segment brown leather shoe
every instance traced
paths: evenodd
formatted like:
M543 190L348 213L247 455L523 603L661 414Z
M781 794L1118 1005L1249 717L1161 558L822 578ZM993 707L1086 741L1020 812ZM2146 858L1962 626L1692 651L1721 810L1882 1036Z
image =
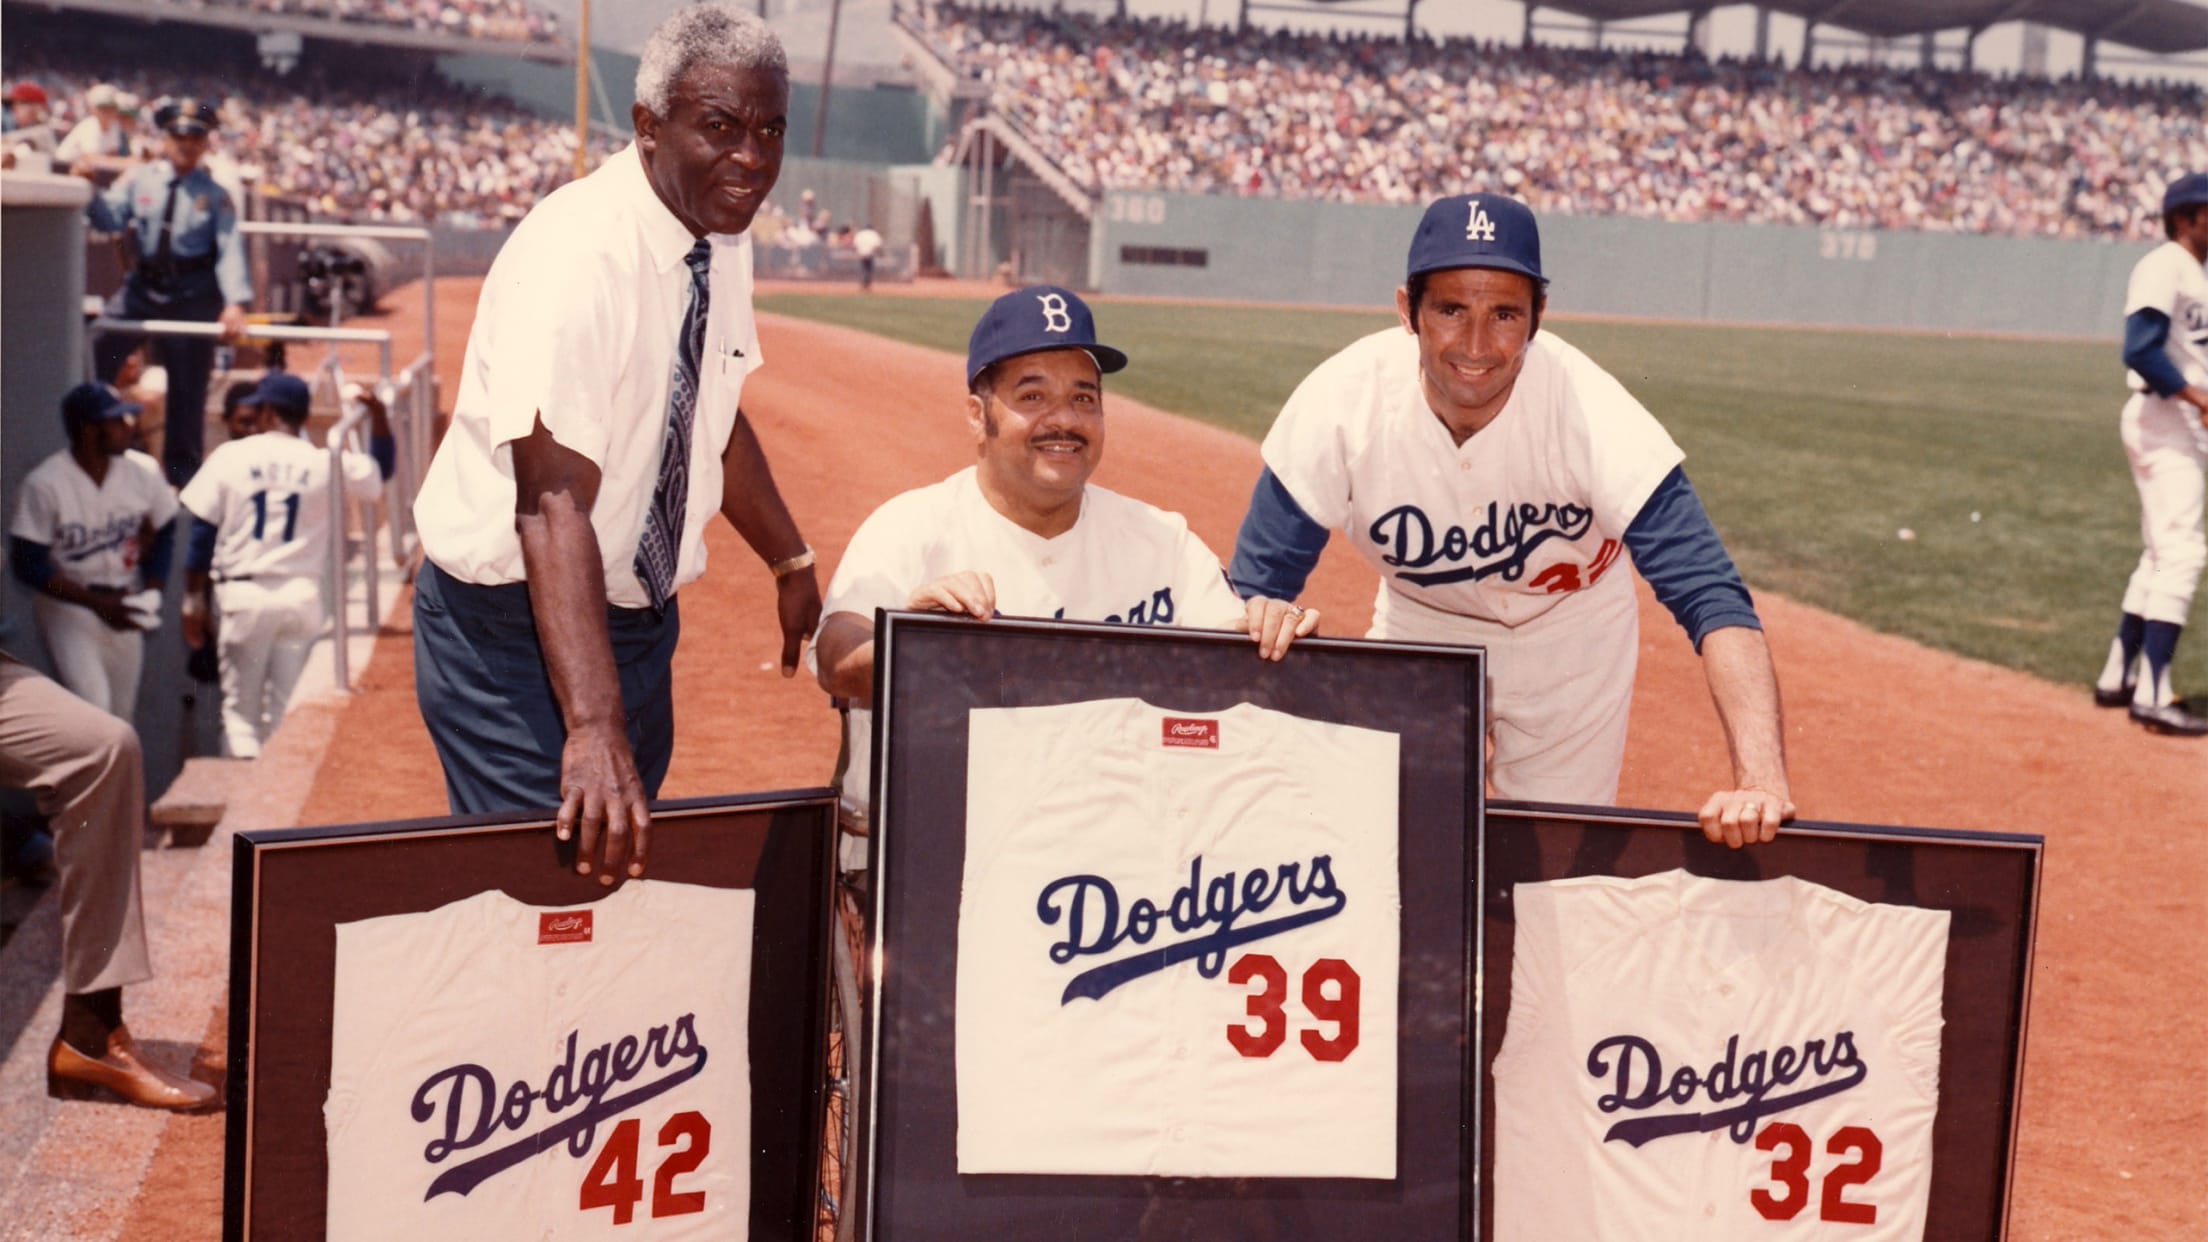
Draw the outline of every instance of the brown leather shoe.
M143 1061L127 1026L118 1026L108 1037L105 1056L90 1058L57 1036L48 1054L47 1091L54 1098L87 1099L103 1089L136 1106L184 1111L206 1108L214 1104L219 1095L212 1085L168 1073Z

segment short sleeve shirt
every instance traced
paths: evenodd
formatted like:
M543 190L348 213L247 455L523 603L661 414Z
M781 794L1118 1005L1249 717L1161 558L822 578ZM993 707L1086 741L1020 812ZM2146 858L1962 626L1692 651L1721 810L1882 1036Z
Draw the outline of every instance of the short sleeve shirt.
M531 434L539 419L555 441L596 464L602 478L592 515L609 603L639 609L650 602L634 571L635 555L658 480L677 342L691 283L685 257L697 239L659 202L632 144L588 176L556 190L527 216L500 252L483 286L466 353L453 421L424 480L414 511L426 554L446 573L467 582L493 586L525 579L515 524L512 443ZM708 318L692 427L687 505L674 582L679 588L706 569L705 525L722 505L721 455L733 430L745 379L762 361L752 306L752 253L749 235L712 235Z
M2158 246L2135 265L2128 284L2125 308L2125 317L2142 310L2160 311L2171 324L2164 348L2171 360L2189 384L2208 386L2208 271L2183 247L2173 241ZM2127 370L2127 380L2134 391L2146 391L2145 379Z
M1531 342L1508 402L1488 425L1459 446L1427 404L1421 384L1417 337L1392 327L1361 339L1317 367L1293 393L1262 445L1265 464L1312 520L1341 531L1391 588L1432 609L1515 626L1539 617L1572 592L1591 588L1623 559L1622 535L1660 481L1683 460L1683 453L1649 412L1597 363L1544 328Z
M134 589L141 550L139 535L147 523L158 530L177 514L177 498L150 457L133 451L110 460L103 480L96 482L66 450L47 458L24 478L9 533L12 537L48 546L54 567L69 580L88 586Z
M1179 515L1094 485L1086 487L1081 514L1071 529L1051 539L1038 536L995 511L982 492L972 466L941 482L901 494L876 509L856 531L830 583L822 616L848 611L871 622L876 609L904 609L916 587L957 571L974 570L991 575L1001 616L1225 629L1240 628L1245 608L1227 584L1217 558ZM870 746L870 714L852 712L849 800L863 803Z

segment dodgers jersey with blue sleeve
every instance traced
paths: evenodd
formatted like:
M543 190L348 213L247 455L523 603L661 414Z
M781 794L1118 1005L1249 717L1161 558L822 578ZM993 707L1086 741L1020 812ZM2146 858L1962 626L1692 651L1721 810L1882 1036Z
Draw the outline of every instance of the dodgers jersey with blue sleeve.
M1655 488L1684 454L1642 405L1588 356L1543 328L1528 345L1520 375L1506 403L1489 425L1459 445L1425 402L1416 336L1394 326L1356 341L1316 368L1291 396L1262 444L1264 462L1306 514L1323 527L1342 530L1383 579L1374 632L1385 635L1391 592L1431 610L1516 626L1542 615L1571 593L1591 588L1624 560L1623 533Z
M1518 885L1507 1033L1493 1063L1496 1107L1494 1236L1500 1242L1585 1238L1616 1242L1762 1242L1767 1239L1915 1242L1923 1237L1931 1181L1948 911L1868 903L1796 878L1736 883L1673 871L1634 879L1600 876Z
M1179 515L1094 485L1085 487L1080 514L1072 528L1051 539L1038 536L997 512L982 492L971 466L936 484L903 493L878 507L855 532L831 580L821 615L849 612L872 622L876 609L905 609L914 590L950 573L971 570L991 575L1000 616L1240 630L1246 613L1212 552ZM852 807L866 807L871 744L870 712L855 710L849 715L850 759L844 793Z
M328 1139L328 1236L331 1240L496 1238L694 1240L746 1238L751 1210L748 1021L754 894L749 891L634 879L593 905L538 909L492 889L431 911L338 924L330 1091L323 1109Z
M137 590L141 547L139 536L149 522L155 531L173 519L179 503L157 464L147 455L132 450L109 460L104 478L96 483L66 449L47 458L25 475L9 532L14 537L49 546L53 567L72 581L85 585Z
M2170 327L2164 348L2167 355L2189 384L2208 386L2208 275L2199 261L2182 246L2172 240L2153 249L2134 266L2129 279L2124 312L2127 317L2141 310L2159 311L2169 319ZM2127 368L2127 381L2134 391L2146 392L2145 379Z
M977 709L969 713L968 792L956 983L957 1168L963 1173L1390 1178L1396 1177L1397 1002L1400 944L1397 735L1241 705L1221 712L1179 712L1124 698L1044 707Z
M331 454L299 436L280 431L269 431L226 442L215 449L181 493L182 505L198 518L218 527L211 569L216 580L320 576L329 564L331 523L341 518L333 512L329 485ZM341 453L343 491L348 499L365 503L381 496L382 482L378 466L368 455L347 449Z

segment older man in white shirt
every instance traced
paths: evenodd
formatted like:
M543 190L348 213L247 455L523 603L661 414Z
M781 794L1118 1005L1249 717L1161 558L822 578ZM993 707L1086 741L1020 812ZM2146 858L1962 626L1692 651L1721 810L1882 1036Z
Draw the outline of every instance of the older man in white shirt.
M789 88L781 43L755 18L727 5L701 4L670 15L643 48L632 115L636 141L590 175L552 194L519 225L486 278L470 338L455 416L417 500L416 517L427 558L416 584L417 697L440 755L454 812L555 808L560 838L581 832L576 867L610 885L619 873L643 874L649 827L648 801L663 781L672 745L671 660L679 630L675 591L705 571L704 525L718 511L775 573L786 676L821 610L811 553L776 490L762 450L738 407L745 377L762 361L753 315L750 222L780 173Z

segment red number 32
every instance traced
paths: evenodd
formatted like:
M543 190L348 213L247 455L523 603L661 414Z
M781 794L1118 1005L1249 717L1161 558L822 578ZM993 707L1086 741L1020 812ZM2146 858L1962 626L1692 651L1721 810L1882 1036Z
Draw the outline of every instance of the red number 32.
M1818 1219L1836 1223L1875 1224L1877 1205L1851 1202L1843 1196L1847 1188L1870 1181L1882 1167L1882 1144L1874 1132L1863 1126L1849 1126L1836 1131L1824 1146L1829 1155L1854 1154L1854 1161L1833 1167L1823 1178ZM1769 1177L1784 1188L1780 1195L1760 1187L1750 1191L1751 1204L1766 1220L1790 1221L1808 1205L1810 1188L1809 1169L1813 1142L1798 1125L1779 1121L1765 1128L1756 1138L1757 1149L1768 1152L1783 1148L1785 1153L1774 1158Z

